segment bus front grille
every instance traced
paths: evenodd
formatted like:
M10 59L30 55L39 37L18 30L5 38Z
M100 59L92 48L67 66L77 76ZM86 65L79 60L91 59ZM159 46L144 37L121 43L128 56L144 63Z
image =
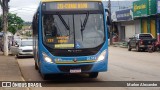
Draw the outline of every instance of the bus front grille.
M91 69L93 65L80 65L70 66L64 65L66 66L62 65L64 66L60 65L58 67L60 71L65 72L70 72L71 69L81 69L82 72L85 72L91 70Z

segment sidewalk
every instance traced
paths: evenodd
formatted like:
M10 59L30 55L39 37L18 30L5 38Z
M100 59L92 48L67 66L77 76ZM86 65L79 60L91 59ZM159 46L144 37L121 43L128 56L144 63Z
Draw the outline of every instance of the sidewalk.
M21 75L21 74L17 61L16 61L14 56L4 56L2 52L0 52L0 81L23 81L23 79Z
M113 42L113 46L116 47L127 48L128 44L127 42Z

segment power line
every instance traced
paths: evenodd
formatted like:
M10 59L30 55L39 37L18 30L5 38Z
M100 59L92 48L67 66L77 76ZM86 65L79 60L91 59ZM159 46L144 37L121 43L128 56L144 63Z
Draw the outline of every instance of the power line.
M18 10L14 10L9 12L23 12L27 11L28 12L29 11L30 12L34 12L36 10L32 10L32 11L31 10L27 10L23 9L24 10L20 9Z

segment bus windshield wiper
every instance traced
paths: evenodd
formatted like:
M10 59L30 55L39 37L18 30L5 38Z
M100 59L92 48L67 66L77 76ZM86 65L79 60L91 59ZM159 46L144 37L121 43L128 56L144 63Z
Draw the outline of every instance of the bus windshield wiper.
M86 15L85 19L82 25L82 20L80 18L81 22L81 30L82 42L83 40L83 30L84 32L88 19L89 15L89 11Z
M62 16L58 13L58 16L68 31L69 30L70 30L69 26L68 26Z

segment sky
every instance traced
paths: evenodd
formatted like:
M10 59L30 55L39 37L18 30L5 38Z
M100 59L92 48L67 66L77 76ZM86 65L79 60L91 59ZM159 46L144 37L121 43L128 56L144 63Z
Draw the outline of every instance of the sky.
M15 14L16 14L20 17L25 21L27 22L28 21L32 21L33 16L37 8L40 1L41 0L10 0L9 5L9 9L10 7L9 12ZM110 0L113 1L134 1L132 0ZM0 10L0 14L2 14L2 10ZM105 1L109 1L107 0L102 0Z

